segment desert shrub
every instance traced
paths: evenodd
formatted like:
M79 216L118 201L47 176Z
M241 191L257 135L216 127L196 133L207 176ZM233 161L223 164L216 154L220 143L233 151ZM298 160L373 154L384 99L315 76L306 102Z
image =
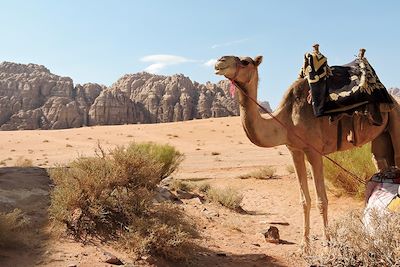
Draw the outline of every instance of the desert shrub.
M270 179L274 177L276 172L276 169L270 166L266 166L254 171L240 176L237 178L244 179L254 178L257 179Z
M367 231L362 221L362 213L358 211L353 211L337 221L329 227L330 240L327 247L323 248L314 247L311 251L311 254L305 258L312 266L398 266L400 263L400 227L399 222L400 218L400 214L389 213L379 216L375 215L372 221L374 228L373 233Z
M7 213L0 213L0 247L11 247L18 246L25 243L26 231L29 225L29 221L24 215L21 210L15 209L14 211Z
M209 183L203 183L199 184L197 188L198 188L199 192L203 193L207 193L208 191L208 189L209 191L211 187Z
M176 219L173 223L164 216L158 216L163 213L167 206L153 204L156 185L175 170L182 159L182 155L171 146L151 143L139 144L133 143L126 147L117 147L107 155L103 153L95 157L80 157L66 166L57 167L49 172L55 184L51 197L50 215L54 220L65 224L68 232L81 241L91 237L96 237L104 241L115 240L136 253L144 253L159 254L171 258L178 258L179 255L167 253L188 246L189 247L191 232L187 232L182 221L183 215L178 215L178 210L168 207L168 212ZM161 250L155 243L167 246ZM136 241L128 242L132 236Z
M187 258L193 248L193 244L190 240L197 236L197 232L194 230L193 223L186 217L182 211L172 204L162 204L157 206L145 217L136 217L131 223L125 234L121 237L121 244L127 249L133 252L137 255L154 254L160 255L169 259L178 260Z
M349 150L341 152L336 152L328 156L337 162L346 169L348 170L362 179L365 180L369 179L376 171L376 169L372 161L371 146L368 144L362 147ZM365 190L364 185L359 183L355 178L351 176L326 159L324 159L324 170L325 178L329 180L333 185L341 189L348 194L357 196L361 196Z
M180 190L189 191L187 192L194 190L196 186L191 182L186 181L179 179L173 179L169 187L172 190Z
M206 194L208 199L213 202L216 202L230 209L235 210L240 210L241 208L240 204L243 199L243 195L238 192L238 191L234 189L229 187L227 188L216 188L212 187L207 190Z
M154 159L161 164L161 180L167 177L175 171L178 167L184 158L183 154L176 150L173 146L167 145L159 145L149 142L151 143L140 143L133 146L132 145L127 148L127 153L142 153Z
M17 158L15 164L16 167L32 167L33 165L33 163L31 159L29 159L25 158L21 156Z

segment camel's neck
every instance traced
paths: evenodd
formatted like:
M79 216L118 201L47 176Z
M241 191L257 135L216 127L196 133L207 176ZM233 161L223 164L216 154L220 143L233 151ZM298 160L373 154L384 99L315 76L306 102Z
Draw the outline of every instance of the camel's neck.
M286 143L286 138L287 134L285 129L275 120L272 118L263 118L260 114L257 104L246 96L239 90L240 115L241 117L243 127L248 137L255 145L263 147L271 147L281 145ZM255 100L257 100L258 76L257 79L252 79L248 84L238 84L246 90L247 94ZM282 116L282 113L274 114L280 121Z

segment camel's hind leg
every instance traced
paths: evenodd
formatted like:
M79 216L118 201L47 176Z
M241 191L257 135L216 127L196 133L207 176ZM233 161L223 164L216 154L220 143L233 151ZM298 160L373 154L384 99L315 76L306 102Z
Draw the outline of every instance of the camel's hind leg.
M395 164L394 159L394 154L393 145L391 140L391 136L386 132L385 132L376 137L372 142L371 150L373 155L373 159L378 170L378 171L382 171Z

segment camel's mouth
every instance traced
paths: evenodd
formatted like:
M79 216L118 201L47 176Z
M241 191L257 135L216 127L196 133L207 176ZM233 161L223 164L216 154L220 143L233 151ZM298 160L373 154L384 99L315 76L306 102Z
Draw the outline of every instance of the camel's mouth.
M228 67L225 62L218 60L220 61L217 61L214 67L215 71L215 74L219 75L223 75L225 74L225 70L228 69L229 65Z
M225 73L224 70L225 70L229 67L219 67L215 66L215 74L219 75L223 75Z

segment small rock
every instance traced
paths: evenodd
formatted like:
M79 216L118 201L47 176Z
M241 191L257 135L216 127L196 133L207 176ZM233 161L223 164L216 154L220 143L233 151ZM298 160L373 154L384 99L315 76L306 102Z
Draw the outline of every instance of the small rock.
M123 265L122 261L119 258L112 254L108 252L103 252L104 257L105 255L105 260L103 260L104 262L115 265Z
M170 201L178 204L182 204L183 202L175 195L169 190L167 188L161 187L157 187L156 189L156 193L154 199L154 201L159 203L167 201Z
M192 202L196 207L196 204L202 204L202 200L198 197L193 197L195 198L190 199L191 204Z
M203 212L206 218L211 219L213 219L215 217L219 217L219 213L214 211L210 211L206 209L204 209Z
M262 233L264 236L266 241L270 243L274 243L276 244L280 243L280 237L278 228L274 226L270 226L267 231L266 231Z

